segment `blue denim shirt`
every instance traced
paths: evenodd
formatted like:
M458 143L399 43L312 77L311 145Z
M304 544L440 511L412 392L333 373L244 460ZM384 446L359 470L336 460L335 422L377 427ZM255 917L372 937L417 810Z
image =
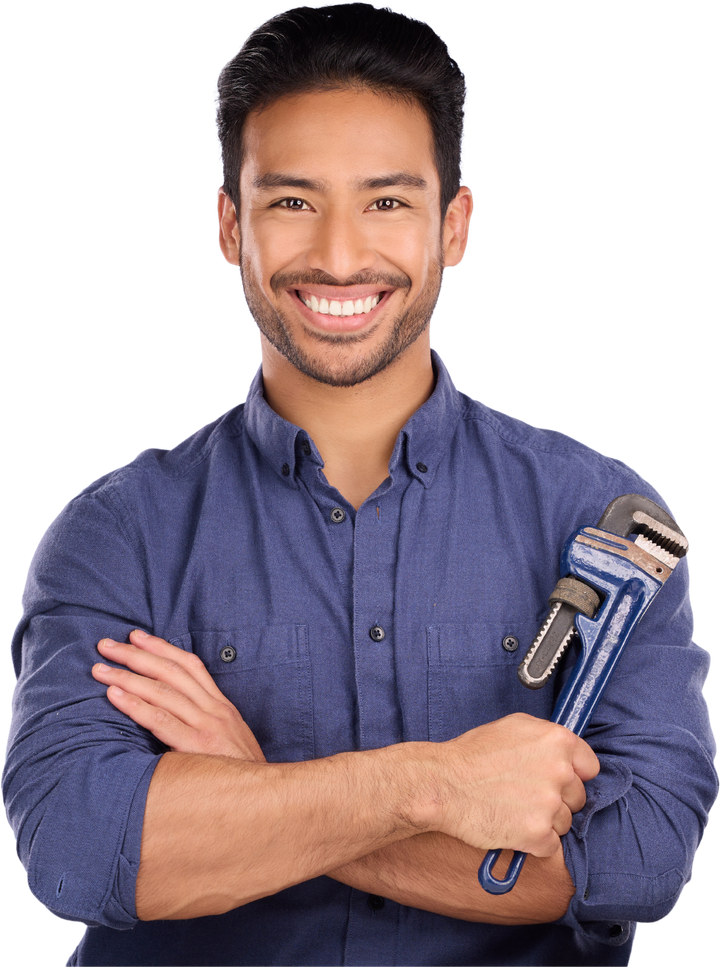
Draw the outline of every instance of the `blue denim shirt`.
M279 418L265 403L259 374L246 402L171 451L148 450L128 466L97 481L73 501L52 525L34 558L13 653L19 678L4 784L7 806L33 893L55 913L90 925L72 964L627 964L635 920L653 920L670 911L687 877L718 784L711 763L714 749L701 690L709 658L693 644L684 562L662 591L626 651L587 734L603 765L563 846L577 891L566 916L557 924L511 927L464 922L373 898L323 876L218 916L175 922L138 923L134 903L145 796L162 744L112 707L90 672L101 637L124 639L133 627L142 627L200 655L223 692L241 711L270 761L301 760L410 740L442 741L514 711L549 717L562 677L541 691L527 691L517 680L516 667L545 614L564 542L579 525L595 524L609 500L624 492L658 495L626 467L563 436L505 417L459 394L437 356L434 395L411 418L398 436L386 480L357 512L324 478L320 453L304 431ZM520 639L516 653L502 648L508 634Z

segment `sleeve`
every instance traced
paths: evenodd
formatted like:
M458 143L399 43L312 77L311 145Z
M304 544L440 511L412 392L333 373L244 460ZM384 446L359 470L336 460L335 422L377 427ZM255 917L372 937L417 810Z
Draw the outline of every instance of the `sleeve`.
M3 788L9 818L33 894L57 916L121 929L132 927L136 921L134 900L145 800L152 773L165 748L150 734L114 709L105 696L105 688L92 678L91 667L99 658L95 644L105 636L125 641L132 628L152 628L144 563L108 502L89 493L72 502L46 534L33 560L24 598L25 612L13 642L13 656L18 677Z
M683 559L656 598L625 649L584 736L601 760L600 774L586 785L587 804L574 818L572 829L564 839L565 859L577 890L566 915L560 922L610 945L625 943L632 934L634 921L655 921L668 913L691 875L692 861L719 786L712 761L715 749L702 689L709 665L709 655L692 642L692 618L689 601L687 563Z

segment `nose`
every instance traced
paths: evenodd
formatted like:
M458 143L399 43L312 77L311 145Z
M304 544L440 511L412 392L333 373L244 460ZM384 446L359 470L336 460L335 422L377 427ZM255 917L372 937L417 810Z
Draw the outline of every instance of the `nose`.
M357 273L372 268L376 259L367 228L362 223L362 214L334 205L317 221L307 256L309 267L324 271L340 281L347 280Z

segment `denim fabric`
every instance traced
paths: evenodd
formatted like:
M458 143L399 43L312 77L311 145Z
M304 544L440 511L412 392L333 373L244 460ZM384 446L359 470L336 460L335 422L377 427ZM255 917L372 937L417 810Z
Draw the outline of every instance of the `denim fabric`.
M73 964L626 964L635 920L653 920L670 910L687 878L717 785L711 761L714 749L701 690L709 658L692 643L686 567L681 562L626 651L587 734L603 765L565 842L566 860L578 890L561 923L517 928L468 923L385 902L383 909L370 908L367 895L322 877L219 916L179 922L138 923L134 898L145 795L163 746L113 708L90 673L101 637L123 639L138 626L200 655L221 689L241 710L270 761L301 760L410 740L442 741L516 710L548 718L562 679L537 692L520 686L515 669L544 616L565 540L579 525L595 524L610 499L624 492L658 495L628 468L554 432L534 429L458 394L436 356L437 389L399 434L386 480L357 512L324 479L321 456L306 433L277 416L264 401L259 374L246 402L171 451L148 450L128 466L97 481L73 501L52 525L34 558L13 653L19 678L4 786L7 806L33 893L58 915L89 924ZM507 634L520 639L516 653L502 648Z

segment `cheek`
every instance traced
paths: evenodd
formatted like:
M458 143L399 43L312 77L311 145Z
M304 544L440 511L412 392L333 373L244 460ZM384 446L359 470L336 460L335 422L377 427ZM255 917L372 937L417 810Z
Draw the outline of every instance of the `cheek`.
M378 239L378 249L384 253L386 259L407 274L415 284L422 286L441 254L440 225L424 223L425 224L409 226L409 230L400 232L396 230L384 233Z
M243 232L243 250L247 255L247 261L255 275L265 283L277 272L291 267L294 262L301 258L308 245L307 230L300 226L287 225L280 221L269 219L247 224L247 235Z
M266 233L259 231L257 226L251 223L244 223L241 227L241 254L243 270L251 275L256 282L264 283L270 278L275 270L272 263L273 257L278 248L272 245Z

